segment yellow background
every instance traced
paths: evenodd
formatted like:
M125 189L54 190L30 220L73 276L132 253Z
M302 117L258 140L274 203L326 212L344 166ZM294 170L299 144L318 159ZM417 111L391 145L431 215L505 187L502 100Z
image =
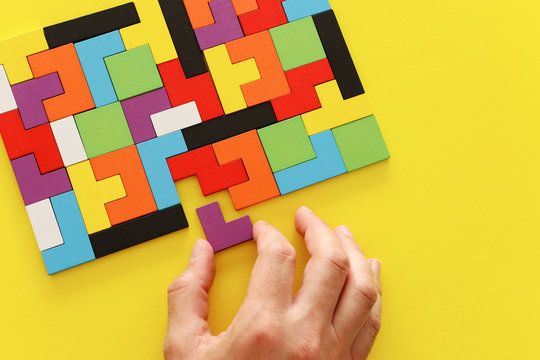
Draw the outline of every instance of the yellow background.
M228 219L249 213L254 220L264 219L278 226L292 241L299 252L298 277L307 257L302 241L293 231L293 212L298 206L307 204L334 226L348 223L368 255L383 259L384 326L370 359L538 359L540 326L540 163L540 49L539 2L531 0L379 1L336 0L332 1L392 155L391 160L257 206L236 214L226 192L204 199L194 178L177 184L192 227L185 230L50 277L46 273L4 148L0 149L0 281L0 359L159 359L166 320L166 286L186 265L191 245L202 232L194 210L196 206L219 199ZM27 31L119 4L125 1L2 0L0 7L0 39ZM225 329L242 301L255 255L254 243L248 243L217 255L217 278L211 294L211 326L216 332Z

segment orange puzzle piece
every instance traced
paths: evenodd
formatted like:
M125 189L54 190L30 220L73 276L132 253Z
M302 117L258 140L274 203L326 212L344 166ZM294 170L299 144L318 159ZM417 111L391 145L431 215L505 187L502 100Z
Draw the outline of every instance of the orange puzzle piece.
M259 8L257 1L258 0L232 0L233 5L235 9L235 11L237 15L241 15L252 11L258 10Z
M61 81L64 90L64 94L42 101L50 122L57 120L95 108L95 105L79 60L73 43L62 46L27 57L33 74L35 78L57 72Z
M215 21L209 5L208 3L213 0L183 0L189 18L193 29L198 29L215 23Z
M252 106L289 94L291 92L275 47L269 31L264 31L259 33L230 42L226 44L227 50L232 63L236 63L254 58L260 74L260 79L241 85L242 92L248 107Z
M218 162L222 165L232 162L238 159L242 159L249 181L235 185L229 188L229 192L235 207L238 210L275 197L281 196L256 130L253 130L219 142L212 145Z
M92 159L90 160L97 182L116 175L120 175L126 193L126 197L104 204L112 226L158 211L141 161L136 146L130 146Z

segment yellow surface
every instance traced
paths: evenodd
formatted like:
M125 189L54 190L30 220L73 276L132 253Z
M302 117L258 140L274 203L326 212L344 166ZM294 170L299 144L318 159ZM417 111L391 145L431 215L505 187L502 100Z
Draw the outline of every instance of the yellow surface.
M306 203L335 226L348 223L368 255L383 259L384 312L383 328L372 355L375 360L538 359L540 326L540 163L540 48L538 44L540 3L532 0L380 1L332 0L393 159L236 213L226 192L204 199L193 178L177 184L192 227L187 230L123 251L51 277L47 276L4 148L0 149L1 207L0 275L2 290L0 300L0 359L160 359L166 319L166 285L185 267L191 246L202 233L194 207L218 199L224 208L227 221L244 214L274 223L290 238L299 252L298 281L307 256L301 239L294 234L292 219L295 208ZM39 27L122 3L122 1L4 0L0 6L0 36L5 38ZM256 252L252 242L217 255L217 278L211 294L211 326L216 332L225 328L242 301Z
M39 30L29 31L23 34L10 38L1 37L0 48L0 64L3 64L10 82L13 85L34 78L26 57L49 49L44 34L43 29L37 29Z
M310 136L351 122L374 114L373 113L368 98L369 94L364 94L344 100L337 83L335 80L316 86L315 88L322 107L307 113L301 115L307 131Z
M105 204L121 198L127 197L120 175L114 176L97 182L89 160L68 167L67 171L71 181L75 195L79 204L82 216L89 234L91 234L111 227L111 223L106 210Z
M251 59L232 64L226 45L220 45L204 51L204 55L222 105L225 113L229 114L247 108L247 105L241 89L241 85L255 81L261 78L255 59Z

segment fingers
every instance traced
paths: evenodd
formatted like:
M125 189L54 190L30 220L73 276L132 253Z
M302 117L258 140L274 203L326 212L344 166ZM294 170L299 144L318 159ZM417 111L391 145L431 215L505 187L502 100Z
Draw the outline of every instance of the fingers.
M254 226L254 239L257 245L258 257L254 266L248 290L247 302L264 306L266 308L270 307L280 309L286 309L291 304L296 258L295 250L288 240L279 230L265 222L259 221Z
M178 336L189 337L187 336L211 334L207 323L208 313L208 293L213 282L215 273L214 252L210 244L205 240L197 240L192 251L190 262L185 271L173 281L169 287L168 292L169 315L168 322L169 331Z
M344 249L348 256L351 266L349 275L347 279L333 317L333 323L335 330L339 337L347 344L348 349L357 337L367 320L373 307L378 299L378 289L374 279L374 275L370 264L353 238L350 230L344 226L340 226L335 231Z
M330 323L337 303L349 271L350 265L348 257L340 242L338 237L328 225L307 208L300 208L296 214L296 229L304 237L307 249L311 256L305 269L302 287L296 295L294 301L295 305L300 309L315 316L320 324Z
M366 359L380 330L381 323L382 295L380 283L380 262L374 259L370 259L369 262L374 275L374 279L378 292L378 298L370 313L369 317L353 344L351 349L352 359L355 360L361 360Z

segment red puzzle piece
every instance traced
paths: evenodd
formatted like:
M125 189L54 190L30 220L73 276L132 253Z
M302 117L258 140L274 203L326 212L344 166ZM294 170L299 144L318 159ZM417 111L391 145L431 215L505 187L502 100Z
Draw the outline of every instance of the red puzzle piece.
M44 174L64 167L64 165L55 139L49 123L26 130L24 126L18 110L13 111L0 115L0 130L9 159L12 160L34 153L37 162L41 173Z
M169 158L167 161L174 181L180 180L196 174L204 196L212 194L249 180L242 162L240 159L234 161L220 166L211 145Z
M271 101L278 121L284 120L322 107L314 86L330 81L334 79L334 75L327 59L322 60L290 70L285 73L291 92L291 94L280 97Z
M222 107L213 82L209 73L202 74L188 79L185 77L179 58L157 65L172 106L174 107L195 101L202 120L206 121L224 115Z
M257 0L259 7L259 9L238 16L245 35L246 36L273 28L280 25L286 24L288 21L281 2L285 0Z

